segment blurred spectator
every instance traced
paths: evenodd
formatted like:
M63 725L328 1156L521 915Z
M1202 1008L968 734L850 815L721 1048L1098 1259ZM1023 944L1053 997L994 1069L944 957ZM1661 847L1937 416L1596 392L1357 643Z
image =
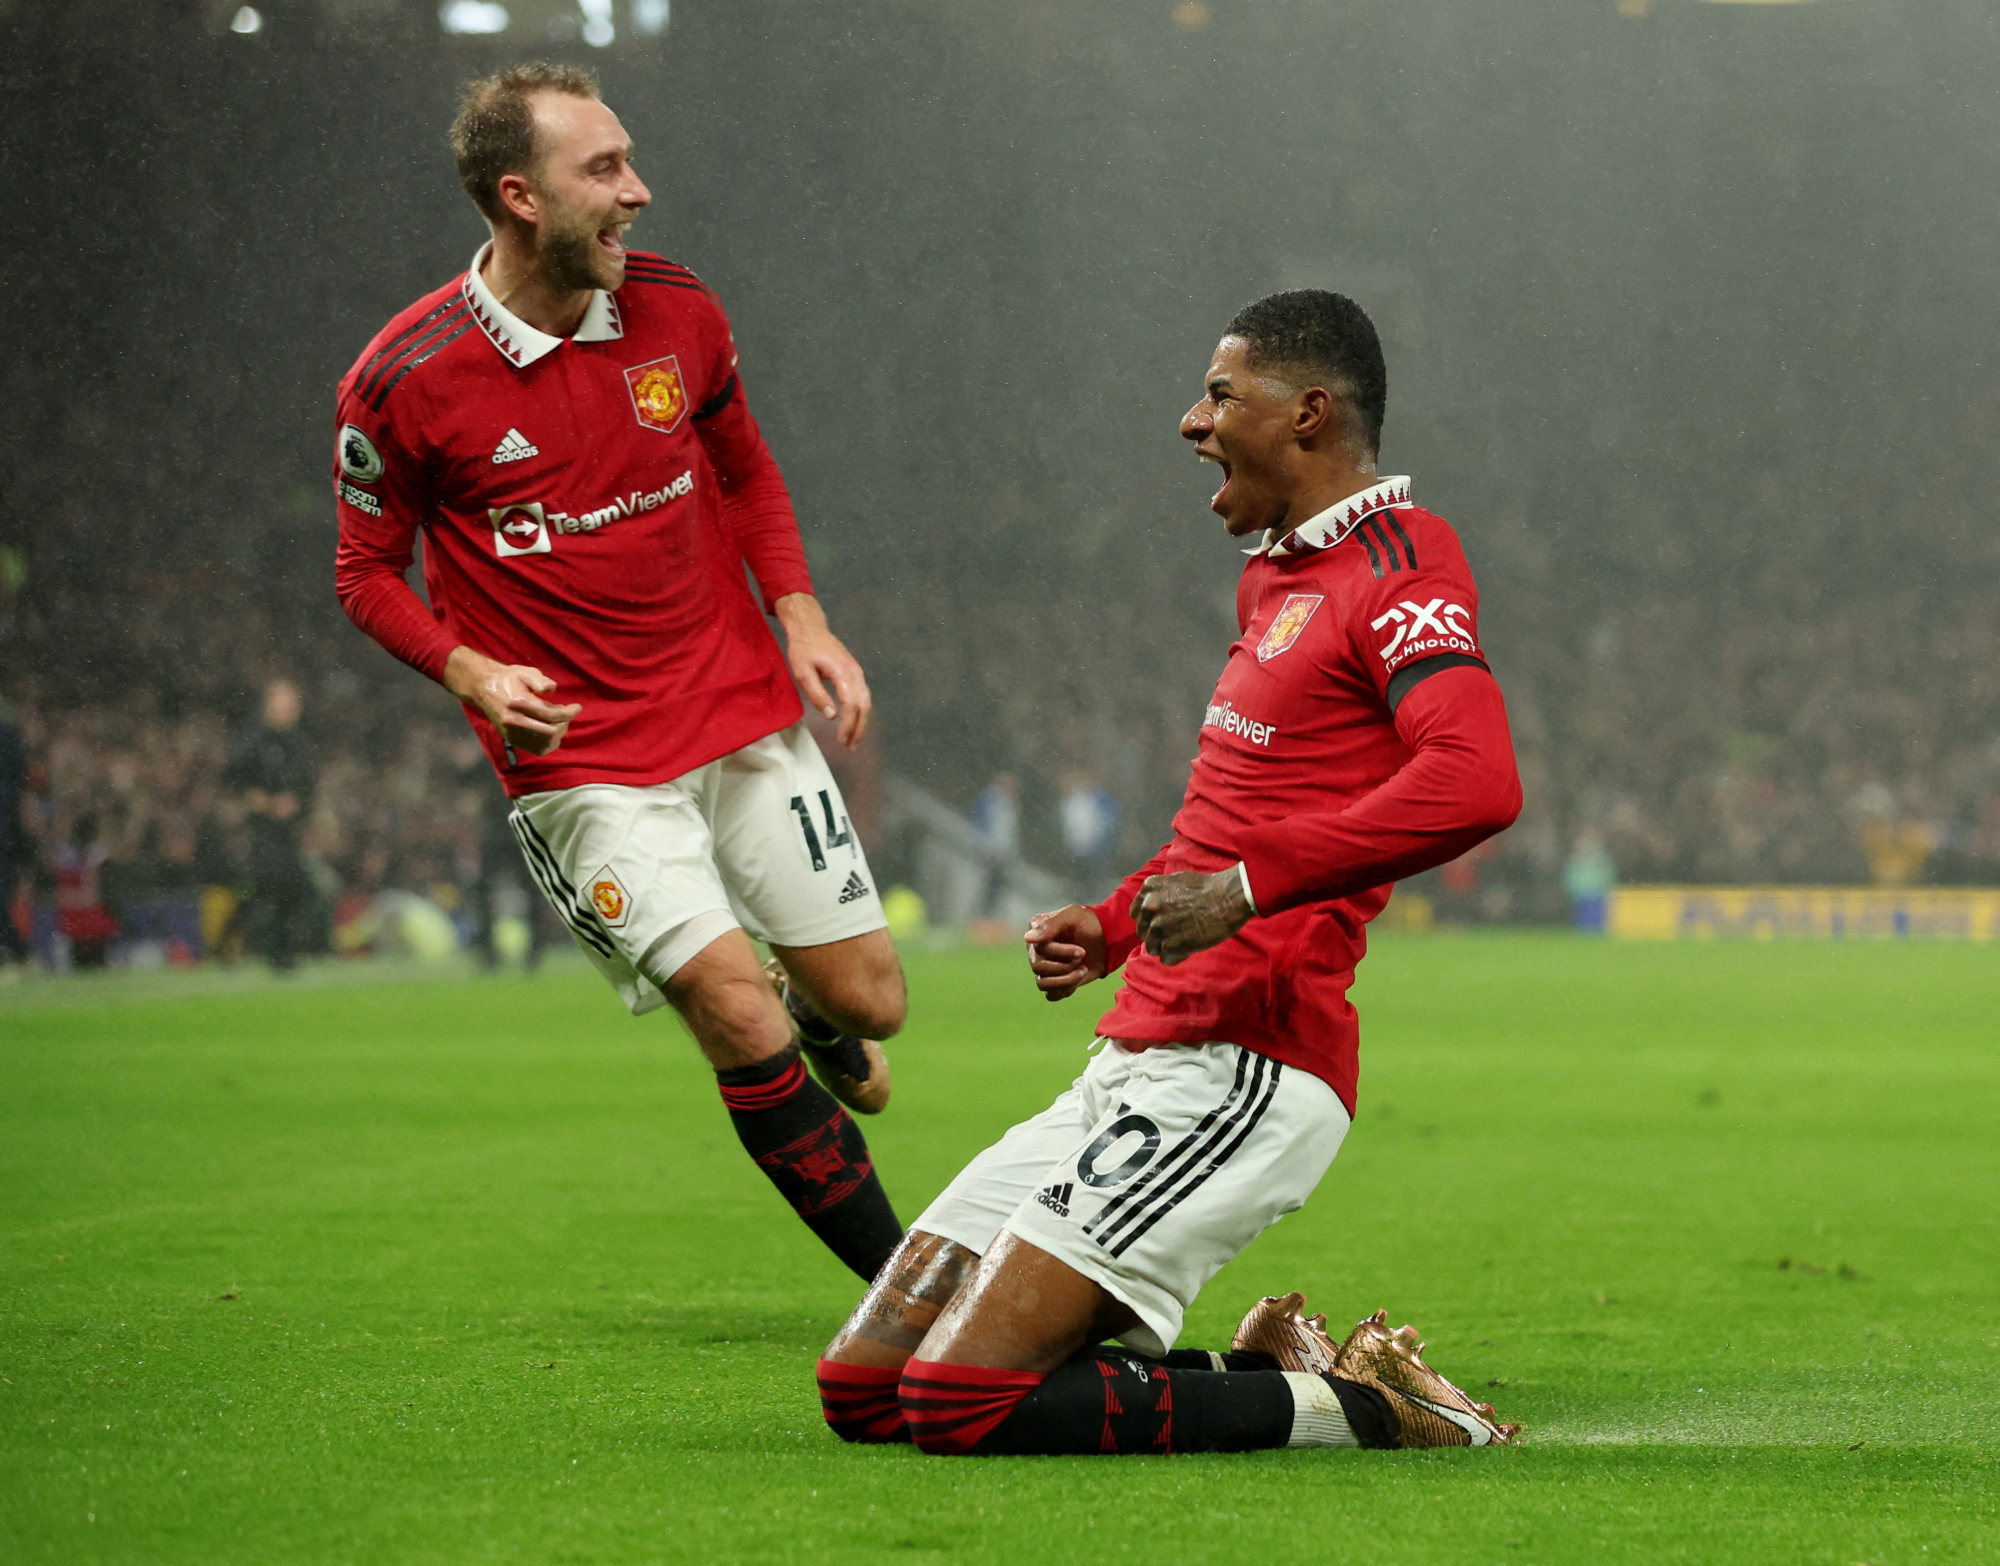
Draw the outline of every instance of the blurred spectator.
M247 813L248 849L245 862L246 904L242 916L245 936L252 948L282 972L294 967L301 952L314 945L317 894L302 854L302 838L315 783L313 750L299 726L303 706L297 684L281 677L268 682L264 690L260 724L243 738L224 772L224 785L239 795Z
M1831 607L1810 622L1740 622L1707 601L1643 601L1569 646L1495 642L1520 751L1529 807L1514 830L1424 880L1440 919L1563 921L1575 912L1563 875L1585 832L1593 833L1620 881L2000 884L2000 676L2000 607L1939 615L1928 601L1887 599L1870 609ZM122 601L113 619L146 660L139 672L96 643L84 658L50 628L45 656L0 632L15 713L0 722L0 885L27 889L0 939L0 961L26 935L46 964L59 956L56 879L94 867L110 962L185 961L230 955L239 923L263 945L252 911L233 917L256 841L268 828L234 775L223 713L243 702L243 670L276 662L316 669L291 736L318 742L300 787L296 868L320 879L314 921L336 899L346 952L394 944L359 916L384 894L415 894L456 915L461 941L479 950L523 908L546 920L538 895L516 901L517 850L502 830L498 786L469 752L455 704L386 660L350 668L352 630L281 641L187 578ZM1192 634L1149 663L1125 655L1144 605L1120 601L1063 619L1064 657L1096 672L1072 694L1075 722L1050 723L1048 705L1008 673L1034 660L1051 621L1002 596L953 599L958 632L949 641L886 641L876 658L901 747L885 759L969 811L989 855L1012 852L1104 887L1161 842L1184 785L1221 632ZM965 692L991 697L991 736L971 736ZM90 698L79 668L125 671ZM72 842L83 817L95 819L91 845ZM980 756L1018 758L1001 777ZM990 880L981 909L997 912Z
M1616 868L1598 833L1588 830L1580 834L1562 872L1563 889L1569 900L1572 926L1580 930L1600 933L1605 929L1608 899L1616 881Z
M102 903L101 872L110 852L100 835L97 817L87 813L76 820L55 856L54 870L57 928L67 947L72 965L78 968L95 968L105 966L111 940L119 933L118 926Z
M1926 861L1939 845L1939 836L1928 822L1899 815L1893 791L1878 782L1865 785L1856 795L1853 808L1858 820L1857 837L1867 859L1871 881L1877 886L1898 887L1912 884L1920 878Z
M1002 773L989 782L976 797L971 813L971 821L988 862L987 878L980 908L980 917L999 917L1005 885L1007 864L1020 854L1020 782L1013 773Z
M1105 894L1122 867L1112 865L1112 855L1117 843L1123 813L1116 799L1090 774L1077 772L1065 777L1059 811L1063 845L1088 896L1094 898Z

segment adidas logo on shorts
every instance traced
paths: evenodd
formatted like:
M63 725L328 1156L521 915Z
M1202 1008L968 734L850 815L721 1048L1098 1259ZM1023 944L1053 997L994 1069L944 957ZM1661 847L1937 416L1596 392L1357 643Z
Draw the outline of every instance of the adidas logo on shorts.
M856 871L851 872L837 899L839 904L844 905L871 895L871 890Z
M1044 1189L1037 1193L1035 1200L1059 1216L1067 1218L1070 1214L1069 1202L1073 1194L1073 1182L1064 1182Z

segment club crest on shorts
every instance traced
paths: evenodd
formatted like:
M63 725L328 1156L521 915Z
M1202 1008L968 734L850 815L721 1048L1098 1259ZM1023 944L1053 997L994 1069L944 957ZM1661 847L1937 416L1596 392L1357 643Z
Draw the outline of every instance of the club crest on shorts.
M591 880L587 893L593 912L605 927L615 929L624 926L631 907L631 896L613 869L607 863Z
M676 356L669 356L626 369L624 374L638 420L643 426L669 433L677 427L686 412L687 402L686 392Z
M1323 600L1323 594L1292 594L1287 597L1256 648L1258 662L1267 662L1285 652L1297 641Z

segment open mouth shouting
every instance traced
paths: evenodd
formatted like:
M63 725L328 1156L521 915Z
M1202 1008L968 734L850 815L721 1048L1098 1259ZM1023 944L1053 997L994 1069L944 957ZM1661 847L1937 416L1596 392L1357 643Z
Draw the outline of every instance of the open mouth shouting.
M1215 449L1205 441L1196 447L1197 460L1216 464L1222 471L1222 483L1211 498L1210 509L1220 515L1227 516L1227 499L1231 487L1232 471L1230 463Z

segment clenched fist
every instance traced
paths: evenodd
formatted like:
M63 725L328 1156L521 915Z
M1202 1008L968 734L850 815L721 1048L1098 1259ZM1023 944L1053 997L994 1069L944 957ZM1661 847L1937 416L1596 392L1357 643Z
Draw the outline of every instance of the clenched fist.
M1103 977L1107 963L1102 926L1095 912L1075 904L1052 912L1040 914L1034 917L1024 936L1036 982L1049 1001L1064 1000L1082 986Z
M1132 915L1145 949L1168 966L1174 965L1231 937L1256 913L1245 891L1240 868L1233 866L1217 873L1179 872L1148 878L1132 905Z

